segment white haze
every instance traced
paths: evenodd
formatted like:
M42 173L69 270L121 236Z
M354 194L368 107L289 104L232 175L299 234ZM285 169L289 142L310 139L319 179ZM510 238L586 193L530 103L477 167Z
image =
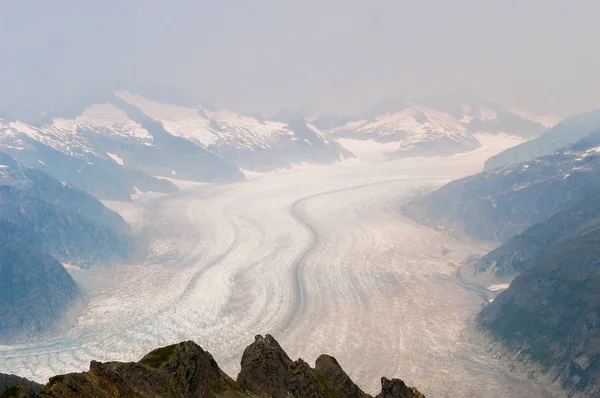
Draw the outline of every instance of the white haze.
M216 105L247 113L257 112L267 115L285 108L304 109L314 114L330 112L353 115L388 97L411 98L461 91L487 97L540 114L563 116L599 105L600 79L600 52L596 51L600 28L595 18L600 14L600 2L591 0L474 1L376 1L343 0L287 2L275 1L195 1L169 2L154 0L139 2L114 0L90 2L60 0L44 2L23 0L2 3L0 26L0 110L33 113L63 106L94 89L149 85L164 85L183 89Z

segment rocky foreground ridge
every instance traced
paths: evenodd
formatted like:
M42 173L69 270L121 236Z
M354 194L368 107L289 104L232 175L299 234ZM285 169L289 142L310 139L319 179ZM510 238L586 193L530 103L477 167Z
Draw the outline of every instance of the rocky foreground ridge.
M236 381L224 373L210 354L192 341L188 341L154 350L136 363L107 362L103 363L92 361L88 372L53 376L42 390L35 391L24 385L15 385L3 392L0 398L13 397L102 397L170 397L235 398L239 397L282 398L367 398L371 396L362 391L348 376L333 357L321 354L313 369L302 359L292 361L275 339L269 335L264 336L257 335L253 343L245 349L241 362L241 370ZM388 380L382 377L382 390L375 398L425 398L416 388L407 386L401 379Z

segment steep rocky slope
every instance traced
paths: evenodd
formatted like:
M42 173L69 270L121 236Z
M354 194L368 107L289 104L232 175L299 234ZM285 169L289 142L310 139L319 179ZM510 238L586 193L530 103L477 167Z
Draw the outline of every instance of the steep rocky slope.
M129 233L129 227L119 215L107 209L92 196L59 181L42 171L22 165L0 151L0 218L37 235L42 248L61 261L83 266L94 264L118 262L128 258L133 252L133 243Z
M478 318L479 325L490 334L494 347L515 360L514 366L523 366L527 372L547 382L555 382L570 394L581 396L595 396L600 394L600 298L600 157L600 131L549 155L511 166L496 169L450 183L423 199L416 200L405 209L412 216L432 225L487 241L504 241L501 246L479 259L465 265L459 273L463 280L485 283L483 287L495 290L508 283L508 289L500 293L483 310Z
M474 238L489 241L505 241L561 210L573 205L600 189L600 132L590 135L579 142L547 156L504 168L496 169L454 181L423 198L419 198L406 206L405 211L413 217L435 226L466 234Z
M539 137L508 149L488 159L485 164L485 170L490 170L532 160L532 159L550 154L558 149L568 145L574 143L595 131L600 130L600 110L592 111L572 116L557 124Z
M26 340L52 329L66 312L75 304L81 301L81 294L80 290L64 267L55 259L41 248L40 238L34 233L24 230L13 224L0 219L0 343L21 340Z
M123 397L195 397L209 398L214 397L333 398L366 398L371 397L355 385L333 357L323 355L317 359L315 369L302 360L292 361L272 336L256 336L255 341L244 352L241 362L241 369L236 382L222 372L211 355L196 344L190 341L154 350L136 363L106 363L92 362L87 372L52 377L41 393L31 392L25 387L15 386L6 391L1 397ZM382 390L377 398L424 398L417 389L408 387L400 380L382 378Z
M482 257L473 264L473 268L479 272L486 272L499 283L510 279L528 269L548 250L566 240L575 238L600 227L600 191L591 194L583 200L553 215L512 238L496 249Z
M95 198L53 178L44 172L20 164L5 154L0 153L0 342L30 339L53 329L67 312L76 304L82 302L82 295L79 288L61 263L82 267L105 265L127 261L134 255L135 246L129 231L129 227L119 215L107 209Z
M9 374L4 374L0 373L0 394L3 392L16 385L20 385L24 387L33 392L38 392L42 390L44 386L21 377L15 375Z
M569 393L592 397L600 395L600 229L595 229L570 239L560 241L522 265L526 270L514 279L507 290L501 294L481 312L478 321L483 328L491 333L492 337L506 348L516 353L518 360L532 360L541 365L541 371L549 380L556 379Z

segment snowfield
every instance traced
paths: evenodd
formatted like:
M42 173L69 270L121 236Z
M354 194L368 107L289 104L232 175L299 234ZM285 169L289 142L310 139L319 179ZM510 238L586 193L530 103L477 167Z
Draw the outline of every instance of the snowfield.
M397 211L403 202L419 193L452 179L479 171L491 149L500 150L504 141L489 139L487 149L445 158L416 158L390 162L348 162L341 165L253 175L250 180L236 184L196 184L175 194L141 199L131 203L110 202L110 206L119 211L148 243L148 256L144 263L106 269L73 272L74 277L89 293L89 306L75 319L71 330L61 337L26 346L0 347L0 372L14 373L43 382L51 375L88 369L90 360L137 360L156 347L192 339L211 352L227 373L236 377L243 348L258 334L273 333L293 359L300 356L312 364L320 353L332 354L367 393L379 390L379 376L399 377L431 397L483 396L544 396L530 384L507 374L502 364L491 358L470 324L486 299L458 283L455 273L459 262L478 249L407 219Z

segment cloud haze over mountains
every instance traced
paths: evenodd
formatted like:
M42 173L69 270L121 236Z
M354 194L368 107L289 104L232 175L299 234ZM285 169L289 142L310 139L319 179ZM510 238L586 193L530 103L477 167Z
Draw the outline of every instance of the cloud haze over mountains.
M593 20L600 11L600 3L593 1L566 2L559 0L486 3L468 0L429 3L384 1L380 2L342 1L286 3L262 1L232 3L203 1L183 4L150 1L140 8L137 4L111 0L99 3L71 1L39 2L12 2L4 4L0 24L0 109L14 113L36 112L66 105L92 90L149 83L186 89L198 97L237 112L271 114L284 108L305 109L312 113L357 114L386 97L427 97L462 90L544 114L564 116L597 106L595 95L600 87L600 53L594 50L600 27Z

